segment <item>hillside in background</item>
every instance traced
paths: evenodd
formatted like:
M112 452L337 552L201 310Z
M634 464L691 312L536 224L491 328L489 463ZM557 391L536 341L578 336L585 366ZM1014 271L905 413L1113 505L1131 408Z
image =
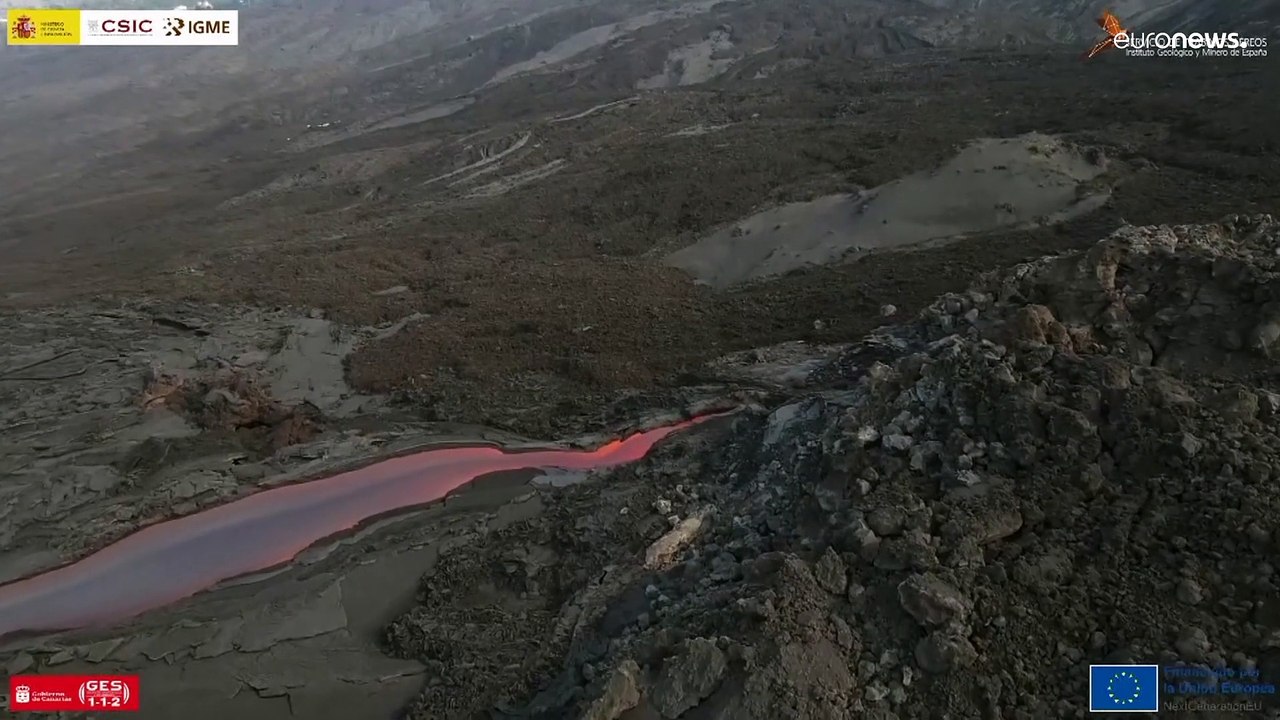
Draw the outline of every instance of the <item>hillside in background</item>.
M832 0L737 0L692 2L663 0L546 0L532 5L520 0L443 0L427 3L392 0L279 1L244 7L239 48L4 48L0 91L8 100L0 110L0 122L7 131L0 143L0 180L20 183L33 192L73 192L79 176L97 166L90 158L115 157L151 142L201 144L207 136L235 134L238 142L275 147L310 124L329 121L351 124L396 115L534 76L549 92L588 88L599 93L703 84L831 57L873 57L928 47L973 48L1030 46L1057 43L1083 47L1100 32L1092 21L1104 6L1112 7L1132 27L1275 28L1277 0L1210 2L1133 0L1119 2L1018 0L864 0L854 3ZM20 194L4 199L29 206L34 198Z

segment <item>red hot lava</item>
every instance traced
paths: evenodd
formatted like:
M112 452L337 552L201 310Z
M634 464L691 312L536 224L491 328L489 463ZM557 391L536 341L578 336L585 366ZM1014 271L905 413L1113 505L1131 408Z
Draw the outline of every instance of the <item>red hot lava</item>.
M594 450L559 449L512 452L489 446L446 447L407 455L318 480L264 491L231 503L143 529L74 564L0 587L0 637L22 631L60 630L110 624L189 597L224 580L283 564L320 540L351 529L371 517L433 502L480 476L496 472L544 468L587 470L616 466L640 460L664 437L707 418L700 418L618 439Z

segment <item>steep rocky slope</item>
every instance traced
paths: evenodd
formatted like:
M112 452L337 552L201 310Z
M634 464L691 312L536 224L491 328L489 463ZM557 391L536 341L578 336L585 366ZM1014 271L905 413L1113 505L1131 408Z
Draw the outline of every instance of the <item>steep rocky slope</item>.
M1083 718L1090 662L1144 662L1257 670L1261 685L1280 678L1280 617L1272 558L1280 519L1277 353L1280 348L1280 226L1269 217L1234 217L1214 226L1126 227L1087 251L1048 258L982 277L966 293L943 296L911 323L875 333L810 375L821 392L772 410L748 413L703 442L680 445L609 482L567 490L549 514L447 554L423 582L419 606L387 630L392 651L427 663L431 679L415 713L422 718L469 717L496 709L508 717L655 718ZM1274 697L1224 691L1217 700L1271 703Z

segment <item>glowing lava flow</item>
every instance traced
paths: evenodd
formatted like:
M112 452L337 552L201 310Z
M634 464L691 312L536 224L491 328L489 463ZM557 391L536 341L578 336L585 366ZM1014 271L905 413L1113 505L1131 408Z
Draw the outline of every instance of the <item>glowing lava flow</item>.
M354 527L366 519L399 509L430 503L482 475L504 471L544 468L585 470L615 466L642 459L658 441L702 419L640 433L593 450L558 449L512 452L493 447L448 447L416 453L314 481L272 489L203 512L148 527L74 564L0 587L0 637L21 631L69 629L113 623L188 597L227 579L282 564L318 541Z

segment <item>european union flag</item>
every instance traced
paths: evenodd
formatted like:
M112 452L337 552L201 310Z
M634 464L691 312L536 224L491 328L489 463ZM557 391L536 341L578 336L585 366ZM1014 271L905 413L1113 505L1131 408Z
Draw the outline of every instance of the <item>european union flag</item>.
M1091 665L1089 683L1089 709L1090 713L1103 712L1157 712L1159 708L1159 665Z

